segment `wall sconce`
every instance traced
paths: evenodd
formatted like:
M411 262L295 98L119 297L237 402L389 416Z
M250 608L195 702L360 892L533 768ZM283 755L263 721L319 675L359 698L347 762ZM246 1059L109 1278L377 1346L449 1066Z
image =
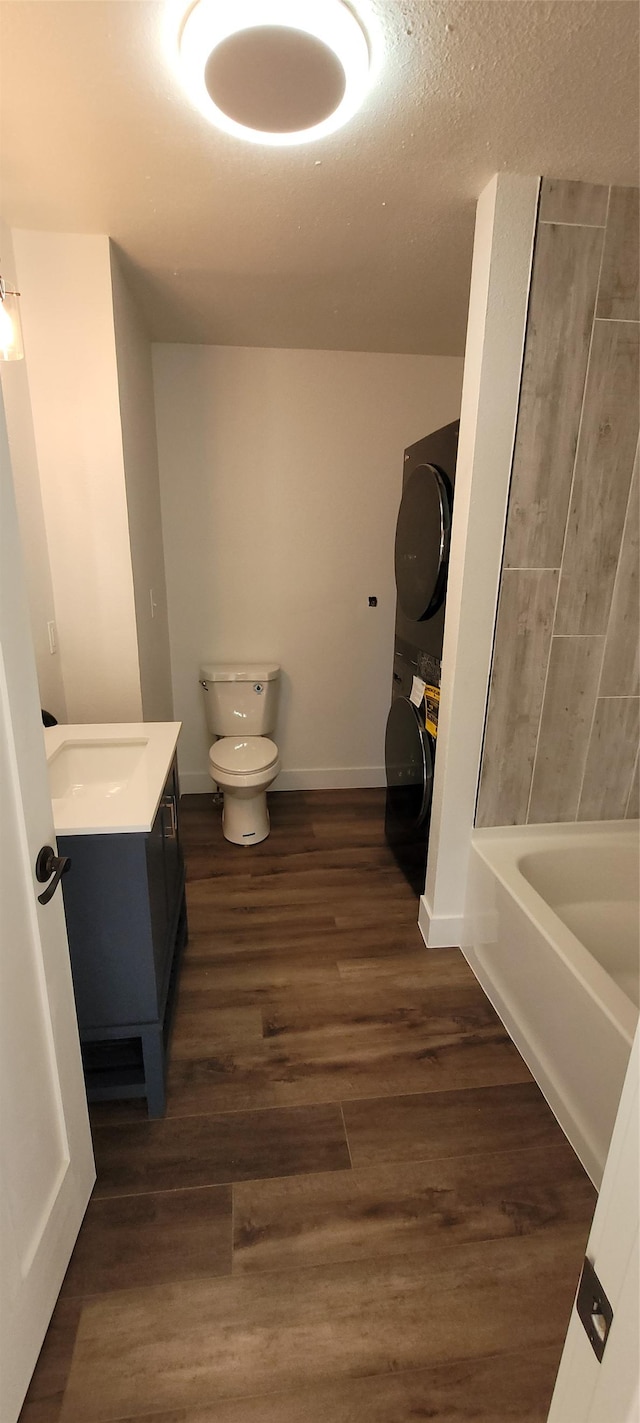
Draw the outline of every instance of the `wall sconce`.
M23 358L24 352L19 306L18 301L20 293L7 287L0 275L0 360L7 361L15 361Z

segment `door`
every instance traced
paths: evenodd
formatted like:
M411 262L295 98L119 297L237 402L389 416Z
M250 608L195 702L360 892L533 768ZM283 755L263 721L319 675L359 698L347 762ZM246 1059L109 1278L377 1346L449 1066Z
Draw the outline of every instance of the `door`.
M0 889L2 908L0 936L0 1117L2 1128L0 1171L0 1423L15 1423L45 1334L95 1178L81 1063L62 898L59 888L47 906L40 906L34 868L40 847L55 844L35 668L28 617L3 405L0 397L0 785Z
M640 1125L640 1029L637 1029L586 1252L614 1315L600 1360L590 1343L575 1302L547 1423L630 1423L636 1423L640 1415L639 1353L640 1325L639 1313ZM582 1312L595 1335L596 1348L603 1335L605 1306L599 1298L596 1310L592 1309L598 1286L588 1295Z

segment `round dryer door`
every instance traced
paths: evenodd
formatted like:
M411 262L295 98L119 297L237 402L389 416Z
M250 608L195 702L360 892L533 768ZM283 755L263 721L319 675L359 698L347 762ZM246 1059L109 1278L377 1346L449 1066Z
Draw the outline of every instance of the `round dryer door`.
M433 741L423 724L417 708L404 696L393 701L388 717L385 738L385 758L387 785L387 811L399 831L410 834L419 831L430 811L433 780Z
M421 621L433 616L442 603L445 592L451 521L451 490L448 479L435 465L425 464L414 469L405 486L397 521L395 547L395 574L399 605L405 615L414 621Z

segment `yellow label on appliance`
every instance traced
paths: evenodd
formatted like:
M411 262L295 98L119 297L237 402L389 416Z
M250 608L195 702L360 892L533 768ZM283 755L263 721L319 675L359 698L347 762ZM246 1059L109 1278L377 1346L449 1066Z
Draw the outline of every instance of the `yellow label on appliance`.
M437 737L438 718L440 698L440 688L430 684L426 684L424 694L425 716L425 727L433 737Z

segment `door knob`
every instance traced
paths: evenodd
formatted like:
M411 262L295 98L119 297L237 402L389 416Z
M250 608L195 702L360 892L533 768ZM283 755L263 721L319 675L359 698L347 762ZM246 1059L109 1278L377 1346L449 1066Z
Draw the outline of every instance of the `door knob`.
M63 874L70 868L71 861L69 856L57 856L52 846L47 845L42 847L38 854L35 868L36 878L40 884L50 880L42 894L38 895L38 901L45 906L51 899Z

